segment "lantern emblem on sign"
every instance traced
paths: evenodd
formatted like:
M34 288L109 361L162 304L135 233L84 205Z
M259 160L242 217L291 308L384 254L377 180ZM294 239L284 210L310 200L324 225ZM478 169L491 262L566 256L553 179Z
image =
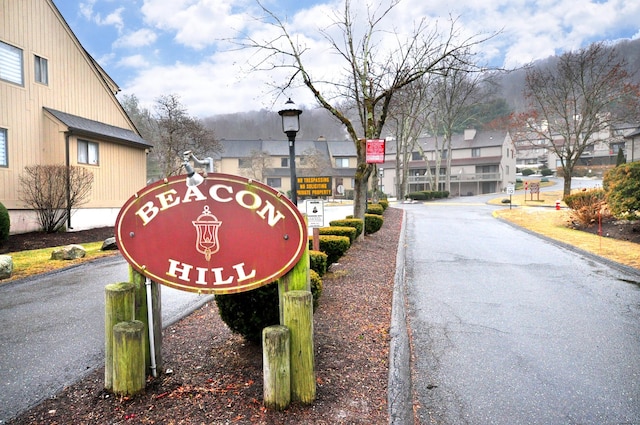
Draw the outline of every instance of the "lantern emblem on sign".
M196 219L198 220L192 222L197 231L196 250L204 255L207 262L210 260L212 254L216 253L219 249L218 232L219 227L222 223L210 212L209 206L205 206L201 215Z

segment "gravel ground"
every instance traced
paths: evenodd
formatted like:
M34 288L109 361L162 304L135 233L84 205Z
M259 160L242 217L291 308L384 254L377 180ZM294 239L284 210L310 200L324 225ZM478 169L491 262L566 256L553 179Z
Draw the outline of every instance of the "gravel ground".
M247 343L240 337L231 333L219 317L215 303L208 304L193 314L165 330L163 336L163 372L158 378L149 378L145 393L132 398L116 397L105 391L102 368L13 420L9 424L303 424L388 424L387 390L389 350L389 333L396 255L402 220L402 210L390 208L385 211L383 229L353 245L338 264L334 264L323 280L324 290L314 317L317 397L313 404L306 406L293 403L287 410L280 412L265 409L262 402L262 355L260 347Z

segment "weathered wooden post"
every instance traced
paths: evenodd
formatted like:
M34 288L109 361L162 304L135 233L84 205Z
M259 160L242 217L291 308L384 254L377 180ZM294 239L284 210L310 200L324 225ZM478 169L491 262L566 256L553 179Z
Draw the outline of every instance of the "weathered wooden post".
M120 322L113 327L113 390L116 395L133 395L138 393L145 388L146 375L145 361L144 330L145 326L143 322L132 320L133 321Z
M291 391L293 400L306 404L310 404L315 400L316 392L313 339L313 303L311 291L294 290L287 292L284 296L284 325L289 328L291 335L290 339L291 365Z
M162 369L162 327L161 304L161 288L159 284L152 281L151 286L152 312L154 343L153 346L155 354L155 364L151 364L150 349L145 349L145 362L147 371L155 365L155 369ZM144 347L150 347L149 336L149 308L147 298L146 277L131 267L129 265L129 272L130 280L135 286L135 320L139 320L145 324L144 337Z
M117 323L122 322L130 321L134 319L134 310L135 298L134 285L129 282L121 282L112 284L106 285L105 290L105 388L109 390L113 390L113 328Z
M276 325L263 328L263 379L264 383L263 396L265 407L278 410L284 410L289 406L291 399L290 349L290 331L286 326L280 325Z
M279 310L280 324L284 324L283 311L283 297L286 292L296 290L311 291L310 280L310 266L309 249L307 244L302 256L300 259L292 269L278 280Z

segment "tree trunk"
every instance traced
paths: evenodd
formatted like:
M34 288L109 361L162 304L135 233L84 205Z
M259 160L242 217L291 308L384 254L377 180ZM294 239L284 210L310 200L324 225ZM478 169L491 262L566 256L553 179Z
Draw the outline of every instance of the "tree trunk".
M120 322L130 321L134 319L134 310L135 298L134 285L129 282L122 282L120 283L110 284L105 286L105 388L109 390L113 390L113 360L114 356L113 347L113 327Z
M145 348L143 343L145 324L139 321L135 320L134 321L120 322L113 327L113 390L116 395L134 395L142 391L145 387L146 370L145 365Z
M291 387L292 399L303 404L311 404L316 398L316 388L314 364L313 323L313 305L311 291L290 291L284 295L284 325L288 327L291 333L290 343L291 357Z
M290 336L289 328L282 325L275 325L264 328L262 333L263 361L263 378L264 382L263 397L264 403L267 408L278 410L284 410L289 406L291 399Z

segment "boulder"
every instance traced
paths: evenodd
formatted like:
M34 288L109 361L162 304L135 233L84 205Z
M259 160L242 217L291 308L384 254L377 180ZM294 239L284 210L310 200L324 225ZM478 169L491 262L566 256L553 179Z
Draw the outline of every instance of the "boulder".
M57 249L52 252L51 257L52 260L71 260L75 259L82 258L86 255L86 250L80 245L76 244L72 244Z
M10 278L12 274L13 270L13 261L11 256L5 255L0 255L0 280Z
M109 250L118 250L118 246L117 246L115 237L111 237L104 240L101 249L102 251Z

